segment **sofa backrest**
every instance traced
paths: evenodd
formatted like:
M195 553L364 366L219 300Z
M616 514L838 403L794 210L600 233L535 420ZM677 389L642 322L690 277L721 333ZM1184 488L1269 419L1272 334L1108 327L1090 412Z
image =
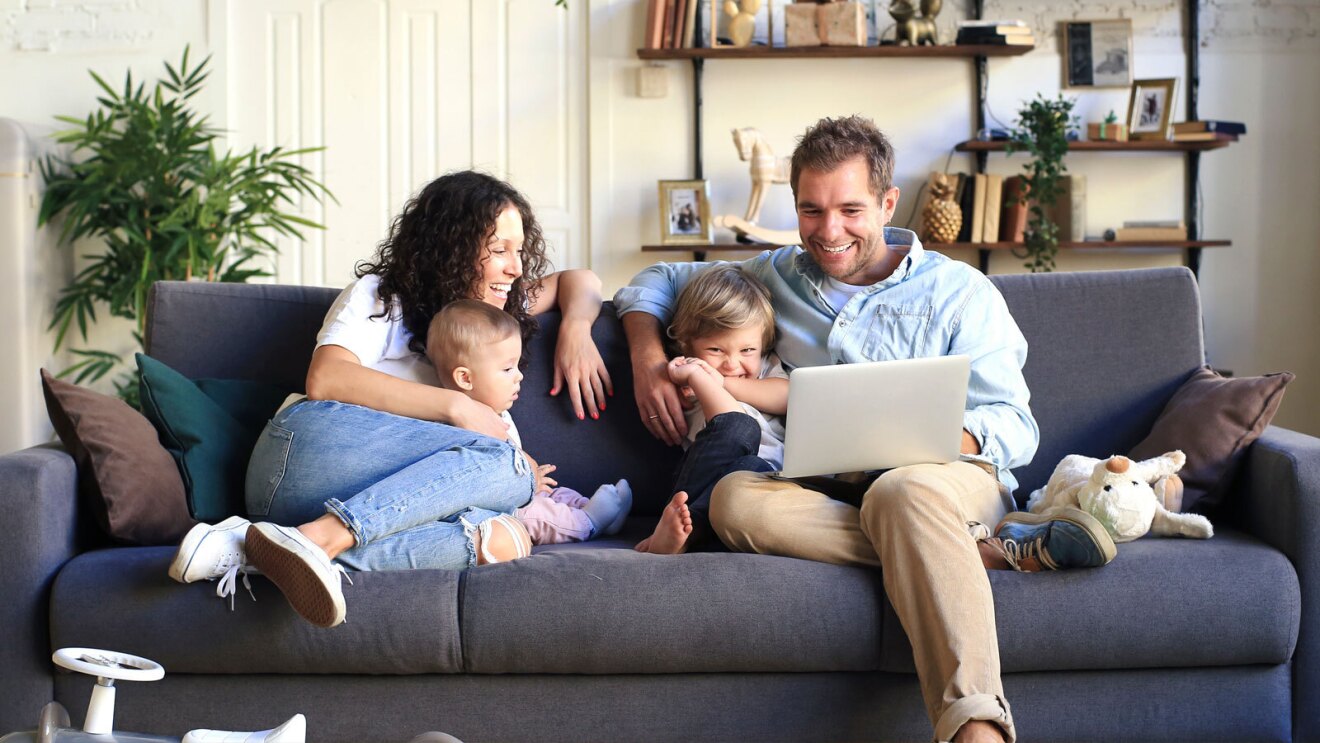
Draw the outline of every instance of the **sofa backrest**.
M275 383L302 391L316 336L339 289L261 284L227 284L196 282L157 282L149 295L145 342L147 353L191 378L253 379ZM555 480L589 495L598 485L628 477L635 493L634 513L656 516L666 501L679 452L656 441L641 425L632 390L631 368L624 335L611 303L606 303L592 335L608 367L615 391L600 419L579 421L571 411L566 391L555 397L548 396L553 380L552 357L560 319L556 312L540 316L541 329L529 345L530 359L519 400L512 411L527 450L540 462L558 465Z
M1144 437L1173 392L1201 364L1204 356L1199 300L1194 277L1184 268L992 276L1030 345L1025 373L1043 439L1033 463L1017 470L1019 501L1044 482L1063 455L1074 453L1102 456L1126 452ZM190 378L257 379L301 389L319 328L337 289L276 285L161 282L153 287L148 303L147 352ZM661 445L643 429L636 410L626 341L612 305L608 301L592 333L612 376L615 392L600 420L577 421L564 397L550 398L553 347L559 315L542 315L542 330L533 341L522 394L513 412L528 451L541 462L557 464L559 482L589 494L597 485L627 476L634 487L638 515L656 514L666 501L678 452Z
M1124 454L1143 439L1177 387L1205 362L1200 302L1195 277L1184 267L1116 271L1009 275L992 275L1030 346L1024 372L1031 394L1031 408L1041 430L1041 444L1031 464L1014 471L1021 486L1016 495L1022 504L1032 490L1044 485L1057 463L1069 453L1097 457Z

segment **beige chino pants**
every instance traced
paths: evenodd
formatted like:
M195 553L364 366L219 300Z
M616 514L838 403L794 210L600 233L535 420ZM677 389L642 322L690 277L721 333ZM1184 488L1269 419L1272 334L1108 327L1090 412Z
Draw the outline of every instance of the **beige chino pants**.
M989 720L1001 726L1011 743L1015 738L1010 708L1003 694L992 591L968 522L996 525L1011 506L1011 497L987 468L972 463L958 462L945 465L918 465L887 471L865 490L860 509L793 481L759 473L739 472L723 478L712 493L709 516L714 530L726 545L736 551L788 556L836 564L882 567L884 588L910 640L923 697L938 741L948 741L969 720Z

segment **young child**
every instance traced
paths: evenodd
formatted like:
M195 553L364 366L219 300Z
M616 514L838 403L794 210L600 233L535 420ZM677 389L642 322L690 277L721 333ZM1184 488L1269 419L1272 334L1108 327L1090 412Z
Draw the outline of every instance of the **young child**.
M638 551L673 554L704 545L710 538L707 513L710 493L720 478L731 472L745 470L767 472L782 469L784 431L783 416L787 408L788 376L771 348L775 338L774 315L768 289L756 278L732 264L714 266L697 275L680 293L668 334L677 344L680 355L669 361L668 377L696 402L686 413L689 433L674 489L676 493L652 536L635 546Z
M428 328L426 347L427 356L434 366L442 386L463 393L493 409L509 426L509 442L522 450L521 439L508 411L517 397L523 375L519 367L522 350L520 326L512 315L483 302L475 300L457 300L450 303L434 316ZM631 506L632 496L628 481L602 485L590 499L568 488L560 488L548 475L556 469L554 465L540 465L523 450L537 477L537 492L529 503L515 510L513 515L523 523L535 544L550 544L587 540L603 534L612 535L620 531Z

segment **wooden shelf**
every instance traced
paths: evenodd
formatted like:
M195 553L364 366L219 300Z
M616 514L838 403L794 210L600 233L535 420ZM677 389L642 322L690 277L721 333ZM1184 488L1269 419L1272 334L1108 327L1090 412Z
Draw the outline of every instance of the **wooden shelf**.
M1101 249L1115 250L1144 249L1179 250L1193 248L1231 247L1231 240L1201 240L1197 241L1104 241L1060 242L1059 249L1078 250ZM642 245L642 252L693 252L724 251L758 252L775 249L783 246L763 244L721 243L716 244L668 245ZM991 250L1007 250L1022 249L1024 244L1003 242L983 243L960 242L956 243L922 243L925 248L938 251L962 249Z
M1138 250L1159 249L1178 250L1196 248L1231 247L1231 240L1200 240L1198 241L1104 241L1060 242L1059 249L1079 250L1100 249L1117 250L1140 249ZM990 243L966 243L936 243L922 244L927 248L938 251L957 249L996 250L1024 249L1023 243L994 242Z
M1068 147L1069 152L1080 151L1109 152L1138 152L1161 151L1181 152L1210 150L1223 148L1233 144L1235 140L1183 141L1159 140L1139 140L1124 142L1082 140L1069 142ZM960 152L1006 152L1008 142L1002 141L990 141L968 140L955 145L955 149Z
M644 60L739 59L808 58L864 58L887 57L938 58L1004 57L1022 55L1034 50L1034 46L962 45L911 46L884 45L860 47L777 47L764 46L670 49L637 49L637 56Z

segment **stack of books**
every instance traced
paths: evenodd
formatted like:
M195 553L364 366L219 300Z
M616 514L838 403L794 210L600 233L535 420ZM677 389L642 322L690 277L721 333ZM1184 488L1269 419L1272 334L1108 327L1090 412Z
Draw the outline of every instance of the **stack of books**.
M1025 46L1035 46L1035 41L1031 28L1022 20L988 20L984 21L960 21L955 44L964 45Z
M702 38L700 5L709 5L701 0L648 0L645 36L645 47L649 49L680 49L704 46Z
M1245 123L1211 120L1200 120L1173 123L1173 141L1236 141L1238 137L1246 133L1246 127Z
M1148 241L1187 241L1187 229L1183 220L1170 220L1125 221L1122 227L1115 230L1115 240L1123 242Z

